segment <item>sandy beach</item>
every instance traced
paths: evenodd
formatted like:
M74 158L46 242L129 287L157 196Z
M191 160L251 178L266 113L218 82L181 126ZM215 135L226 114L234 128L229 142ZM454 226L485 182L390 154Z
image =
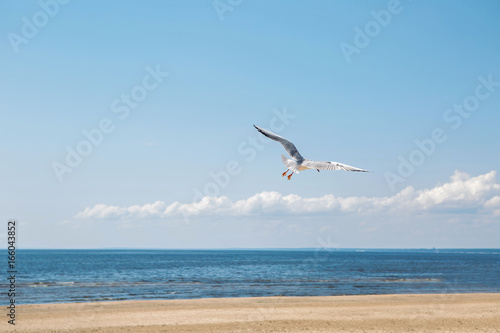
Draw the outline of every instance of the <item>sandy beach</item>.
M18 306L15 328L4 319L1 326L11 331L24 332L310 332L488 332L500 332L500 294L438 294L436 295L384 295L362 296L294 297L272 297L145 301L131 301L61 304L26 305Z

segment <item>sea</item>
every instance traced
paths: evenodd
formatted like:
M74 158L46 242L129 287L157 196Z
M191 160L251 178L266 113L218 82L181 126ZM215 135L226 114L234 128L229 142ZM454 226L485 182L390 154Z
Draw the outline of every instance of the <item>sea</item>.
M500 249L437 249L407 250L333 249L235 250L20 250L16 251L15 304L30 304L135 300L153 300L275 296L316 296L390 294L453 293L500 293ZM8 304L7 294L11 283L5 278L0 282L1 304ZM7 275L7 258L2 272Z

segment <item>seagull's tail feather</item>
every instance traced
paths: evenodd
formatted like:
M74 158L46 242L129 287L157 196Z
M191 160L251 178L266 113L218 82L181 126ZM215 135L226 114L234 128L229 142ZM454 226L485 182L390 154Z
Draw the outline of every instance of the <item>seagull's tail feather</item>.
M281 158L284 165L288 167L288 159L282 154L281 153Z
M282 154L281 153L281 158L283 163L287 169L289 169L298 174L299 172L298 166L296 162L290 159L289 159Z

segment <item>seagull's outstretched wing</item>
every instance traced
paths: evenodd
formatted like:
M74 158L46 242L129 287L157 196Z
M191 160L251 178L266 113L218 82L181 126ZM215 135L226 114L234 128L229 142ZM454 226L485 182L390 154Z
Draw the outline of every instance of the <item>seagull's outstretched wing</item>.
M313 169L324 170L341 170L359 172L369 172L366 170L362 169L336 162L327 162L317 161L305 160L302 164L302 166Z
M255 128L261 133L267 137L282 144L285 149L292 159L293 159L298 162L300 162L304 160L304 159L298 151L293 143L282 137L278 135L267 130L261 128L254 125Z

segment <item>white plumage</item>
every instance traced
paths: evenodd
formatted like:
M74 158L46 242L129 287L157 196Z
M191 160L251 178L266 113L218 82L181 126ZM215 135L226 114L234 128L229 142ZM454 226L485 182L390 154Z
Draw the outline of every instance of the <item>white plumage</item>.
M288 159L283 155L281 155L283 163L288 169L281 175L284 177L289 170L293 171L288 177L289 180L294 173L299 173L299 171L310 169L316 169L319 173L319 170L341 170L359 172L367 172L367 170L362 169L336 162L331 162L315 161L303 158L296 148L294 144L286 139L274 133L256 126L253 126L261 133L267 137L282 144L285 149L292 159Z

